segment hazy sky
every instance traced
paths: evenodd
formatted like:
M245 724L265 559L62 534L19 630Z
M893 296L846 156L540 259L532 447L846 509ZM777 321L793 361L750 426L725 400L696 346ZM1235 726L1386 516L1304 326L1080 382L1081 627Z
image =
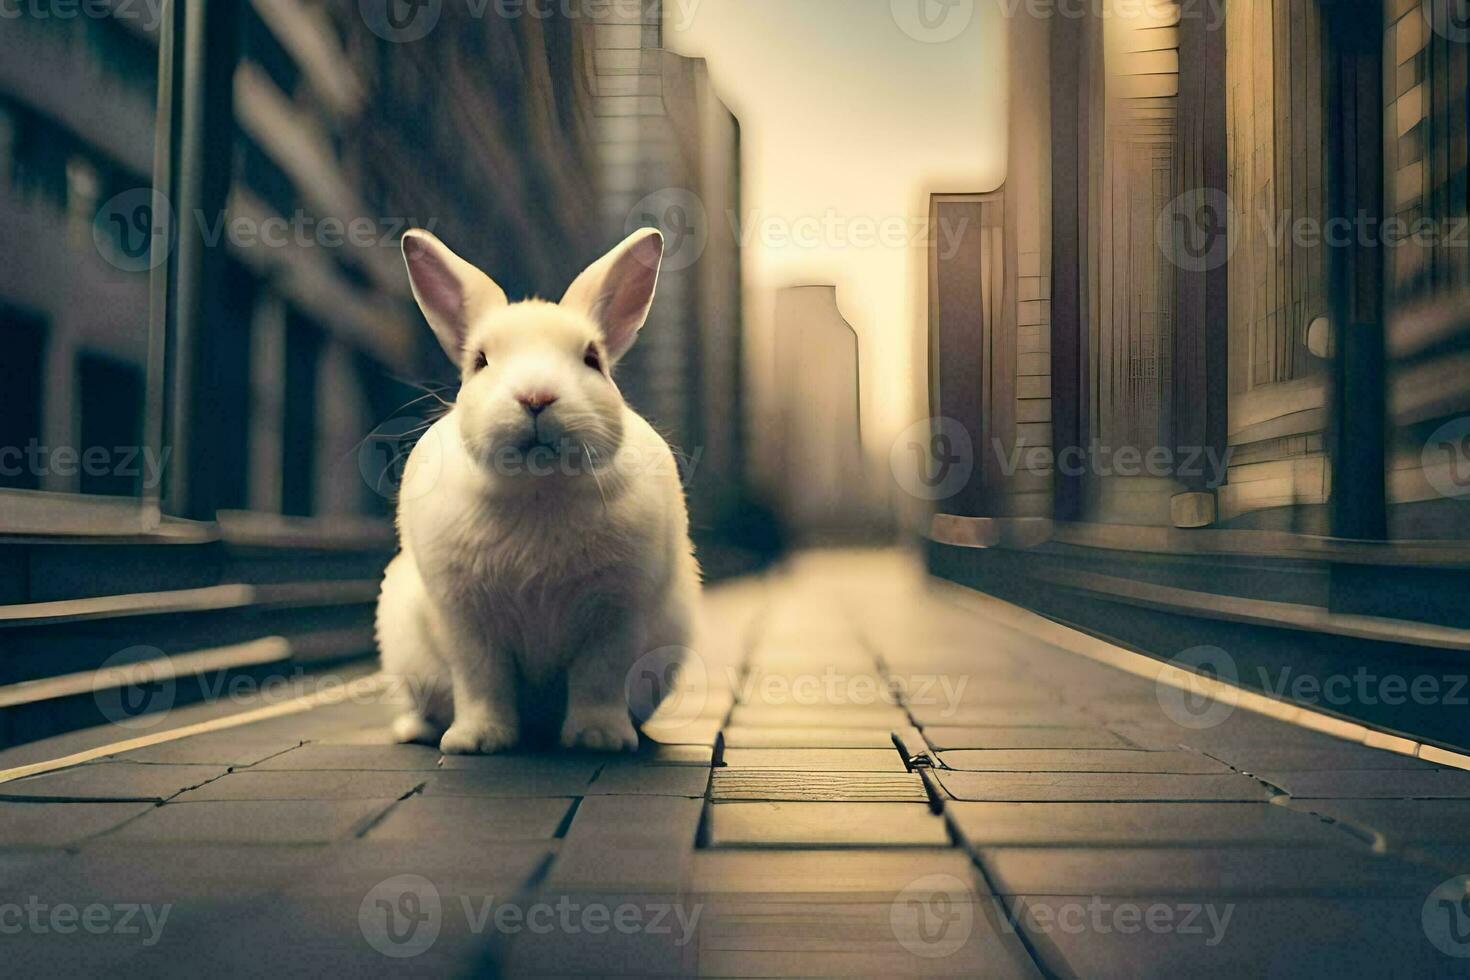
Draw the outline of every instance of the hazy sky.
M757 407L769 405L770 317L775 289L794 284L835 283L841 309L860 337L865 446L875 460L885 460L893 438L923 403L919 390L927 286L923 230L930 191L978 192L992 190L1003 181L1005 154L1005 24L999 0L665 0L665 47L707 59L719 94L741 121L748 296L749 360Z

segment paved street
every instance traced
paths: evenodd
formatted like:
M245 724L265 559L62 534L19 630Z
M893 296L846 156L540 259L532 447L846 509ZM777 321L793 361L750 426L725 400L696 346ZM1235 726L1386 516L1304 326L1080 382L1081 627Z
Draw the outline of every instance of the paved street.
M707 640L651 723L637 758L540 753L442 758L432 749L387 744L394 694L371 681L243 725L224 726L224 708L267 716L263 701L182 709L156 726L77 735L0 754L0 926L8 973L154 976L207 971L364 974L823 976L1438 976L1470 973L1470 919L1462 874L1470 871L1470 774L1233 708L1052 645L1058 627L1027 629L1028 614L924 580L915 565L888 553L837 552L803 555L769 576L710 589ZM630 691L672 676L657 655L630 679ZM80 763L16 778L14 768L70 754ZM159 734L188 722L200 733L164 741ZM129 738L155 743L112 753L107 745Z

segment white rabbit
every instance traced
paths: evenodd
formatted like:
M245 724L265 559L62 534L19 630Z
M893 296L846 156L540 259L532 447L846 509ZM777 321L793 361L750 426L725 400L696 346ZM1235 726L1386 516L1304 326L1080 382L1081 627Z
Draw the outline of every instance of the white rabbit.
M500 286L425 230L409 231L401 242L415 297L444 349L462 370L462 386L455 404L418 442L405 468L397 515L401 549L386 571L377 611L377 633L385 674L402 678L415 694L416 707L396 720L394 733L402 741L433 741L446 753L487 753L511 747L526 731L557 724L562 745L603 751L637 748L624 682L632 665L649 652L689 646L700 595L700 574L691 545L683 490L672 451L651 425L626 405L609 372L633 344L652 304L664 243L657 229L638 231L577 277L559 304L535 300L510 304Z

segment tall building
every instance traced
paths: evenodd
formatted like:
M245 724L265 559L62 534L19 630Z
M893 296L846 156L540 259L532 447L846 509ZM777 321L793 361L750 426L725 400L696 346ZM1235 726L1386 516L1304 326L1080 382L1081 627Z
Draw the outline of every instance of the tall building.
M453 373L414 306L398 252L398 236L409 225L428 226L518 295L556 295L600 248L592 107L590 22L581 16L483 16L451 4L420 34L391 31L356 0L302 3L262 0L248 5L166 4L173 22L149 22L147 4L87 7L72 19L21 12L0 31L0 313L0 607L9 610L1 685L125 664L150 672L174 703L199 698L215 676L289 674L311 664L372 654L371 619L379 572L395 546L389 515L404 454L439 406L434 393ZM96 720L108 697L62 686L9 700L0 715L0 741L21 741ZM32 614L33 604L84 598L87 614Z
M666 251L656 302L637 345L620 367L619 382L629 400L665 434L683 457L695 533L714 549L716 542L766 546L746 535L767 533L746 521L751 505L744 453L740 243L735 222L740 210L740 125L714 91L706 63L662 49L662 2L646 0L641 5L597 4L592 76L599 166L600 232L609 244L642 226L657 226L665 233Z
M936 209L974 209L980 224L1004 228L931 268L935 403L983 444L1039 449L1002 473L978 459L973 480L938 502L931 535L936 569L1167 658L1205 647L1228 650L1244 681L1256 685L1317 655L1334 664L1392 662L1405 673L1436 671L1434 646L1462 643L1465 548L1470 540L1470 350L1466 95L1467 57L1463 24L1450 0L1266 0L1243 4L1213 1L1062 18L1017 17L1011 24L1013 59L1049 82L1014 90L1007 185L936 200ZM1450 741L1464 734L1430 712L1355 705L1375 721L1411 731L1422 722Z

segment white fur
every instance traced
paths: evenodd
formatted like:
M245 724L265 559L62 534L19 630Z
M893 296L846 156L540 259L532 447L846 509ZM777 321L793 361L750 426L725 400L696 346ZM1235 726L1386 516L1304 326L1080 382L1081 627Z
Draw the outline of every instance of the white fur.
M537 301L508 304L497 286L425 232L411 232L404 242L415 293L439 339L461 365L463 383L455 406L420 439L405 468L398 518L401 551L386 570L376 618L384 672L404 679L417 705L394 725L400 740L438 742L445 753L493 752L518 743L529 711L549 711L566 690L560 738L565 746L607 750L632 749L638 744L625 693L626 674L639 658L657 649L690 646L700 587L681 482L671 450L650 425L626 405L606 369L630 346L651 302L662 243L656 232L637 233L581 276L559 305ZM532 392L557 398L537 416L516 398ZM605 361L602 371L583 363L590 347Z

